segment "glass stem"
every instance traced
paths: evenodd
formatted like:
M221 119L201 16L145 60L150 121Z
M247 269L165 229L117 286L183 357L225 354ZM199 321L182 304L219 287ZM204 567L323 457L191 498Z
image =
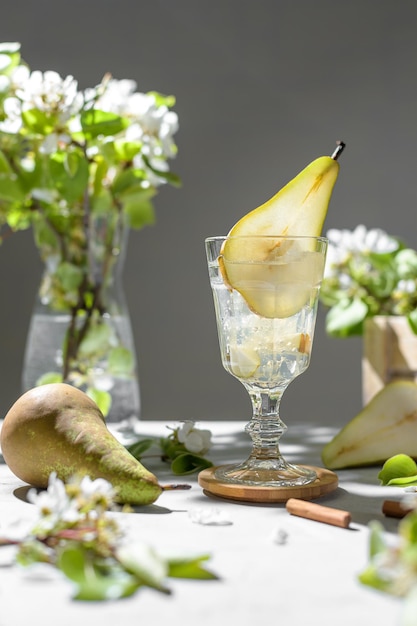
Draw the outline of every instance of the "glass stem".
M253 446L250 458L259 460L278 459L282 457L279 448L279 441L281 437L288 428L279 417L279 408L282 395L284 390L271 392L265 391L253 391L253 389L248 392L252 401L253 415L251 421L246 425L245 430L252 439Z

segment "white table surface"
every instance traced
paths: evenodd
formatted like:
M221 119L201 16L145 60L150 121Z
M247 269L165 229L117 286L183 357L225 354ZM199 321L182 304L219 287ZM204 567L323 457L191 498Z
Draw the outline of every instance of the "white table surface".
M99 626L192 626L281 624L287 626L369 626L373 624L395 626L401 624L402 602L360 584L356 578L368 562L368 521L380 519L388 533L396 533L398 521L383 517L381 510L382 500L399 496L399 488L381 487L377 478L378 468L339 471L339 488L315 502L351 511L352 527L345 529L289 515L284 504L259 505L233 502L205 495L198 484L196 475L181 477L180 481L192 484L191 490L164 492L153 506L137 508L133 514L114 513L128 528L130 537L154 546L158 551L177 551L183 554L211 554L207 566L220 577L217 581L168 580L172 594L167 596L150 589L139 590L133 597L116 601L97 603L71 601L71 588L65 579L36 580L23 567L7 565L7 559L0 549L0 626L80 626L93 624ZM244 460L249 450L249 442L241 422L199 422L199 426L213 430L213 447L208 455L215 464ZM290 427L282 441L282 451L288 460L320 466L320 449L333 433L328 429L295 425ZM0 460L0 533L13 520L35 518L35 508L20 498L23 485ZM192 521L191 514L200 509L220 511L231 523L223 526L203 525ZM137 425L140 436L168 434L167 423L142 421ZM163 463L153 461L147 464L162 482L176 481ZM287 541L280 545L274 539L278 530L287 533Z

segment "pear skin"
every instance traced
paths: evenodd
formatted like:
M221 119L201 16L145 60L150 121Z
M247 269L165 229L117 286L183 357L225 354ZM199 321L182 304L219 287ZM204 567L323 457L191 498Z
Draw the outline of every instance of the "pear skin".
M379 393L377 393L371 400L355 417L342 428L330 442L325 445L322 451L322 460L325 466L330 469L338 469L382 464L389 458L397 454L405 454L417 460L417 384L411 381L403 380L397 380L387 384Z
M117 491L117 501L134 505L144 505L153 503L163 491L155 476L130 454L108 429L103 416L96 403L80 390L65 383L54 383L33 388L21 396L12 406L5 417L0 435L1 450L5 461L13 473L24 482L39 488L46 488L51 471L64 481L75 474L88 475L93 479L101 477L109 481Z

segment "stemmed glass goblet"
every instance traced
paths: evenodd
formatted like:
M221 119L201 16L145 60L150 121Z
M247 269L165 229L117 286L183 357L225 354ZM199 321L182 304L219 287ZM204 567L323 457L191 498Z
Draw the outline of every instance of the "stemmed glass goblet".
M215 479L223 482L244 485L286 487L307 485L316 480L317 474L312 468L288 463L279 450L279 440L287 428L279 416L280 401L287 386L309 366L317 311L319 290L324 270L327 242L323 237L246 236L242 237L210 237L205 242L211 287L213 293L222 364L227 371L241 382L248 392L252 403L253 414L245 429L252 440L252 449L248 458L241 463L216 467ZM259 254L259 250L269 250L266 259ZM233 253L227 257L228 247Z

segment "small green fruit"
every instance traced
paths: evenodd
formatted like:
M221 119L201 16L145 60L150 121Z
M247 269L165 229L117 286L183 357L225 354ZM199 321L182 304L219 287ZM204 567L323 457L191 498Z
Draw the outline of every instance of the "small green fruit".
M403 454L397 454L387 460L384 464L378 475L378 477L383 485L394 484L394 480L398 485L398 480L407 479L404 483L409 484L409 480L413 477L414 481L417 477L417 464L410 456Z

